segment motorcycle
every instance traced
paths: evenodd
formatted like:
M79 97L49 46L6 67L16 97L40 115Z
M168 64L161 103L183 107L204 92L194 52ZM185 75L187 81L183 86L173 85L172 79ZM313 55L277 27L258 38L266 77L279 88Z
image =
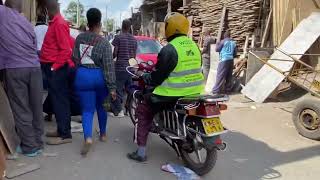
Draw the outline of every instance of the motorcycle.
M223 125L220 119L221 111L227 110L227 105L223 104L230 99L225 95L194 95L180 98L173 108L168 108L157 114L153 120L153 127L151 132L156 134L174 149L178 156L181 157L186 166L191 169L200 176L207 174L213 169L217 160L217 152L218 150L222 151L226 149L226 143L222 140L220 136L228 131ZM132 75L134 79L138 82L135 90L129 98L129 104L131 103L129 111L132 122L136 127L137 121L134 113L138 103L143 100L143 94L150 91L152 88L145 84L142 79L138 78L132 70L136 72L138 70L148 72L152 71L154 65L149 62L138 62L133 60L129 60L130 65L127 69L127 72Z

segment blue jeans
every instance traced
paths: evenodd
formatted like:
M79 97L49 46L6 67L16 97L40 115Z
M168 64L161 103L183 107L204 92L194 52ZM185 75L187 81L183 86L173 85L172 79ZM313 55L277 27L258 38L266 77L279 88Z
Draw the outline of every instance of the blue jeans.
M84 139L92 138L93 121L94 115L95 110L97 110L99 126L100 130L100 135L105 135L106 133L107 118L107 114L103 106L104 101L108 94L108 89L107 89L102 70L97 68L97 69L86 68L84 67L79 67L77 71L74 84L77 95L78 94L82 111L82 122L84 133Z

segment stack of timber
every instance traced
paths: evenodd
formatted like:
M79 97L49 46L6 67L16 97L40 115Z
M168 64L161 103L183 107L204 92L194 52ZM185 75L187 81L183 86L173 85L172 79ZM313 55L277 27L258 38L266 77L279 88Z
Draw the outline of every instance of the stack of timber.
M191 33L193 38L197 43L200 39L203 24L200 14L201 10L202 12L202 7L200 3L202 1L200 0L193 0L192 3L191 3L186 6L180 8L179 11L182 11L188 18L191 22L191 27L192 32ZM193 18L190 18L191 17Z
M186 16L193 16L193 21L192 26L194 38L196 41L200 39L199 36L201 31L202 33L206 29L212 29L215 36L219 35L218 34L221 16L223 7L227 7L227 13L222 31L229 29L234 40L236 40L240 48L244 45L247 36L251 36L259 24L259 17L261 13L260 9L262 5L263 0L193 0L191 3L179 9L180 11L184 12Z

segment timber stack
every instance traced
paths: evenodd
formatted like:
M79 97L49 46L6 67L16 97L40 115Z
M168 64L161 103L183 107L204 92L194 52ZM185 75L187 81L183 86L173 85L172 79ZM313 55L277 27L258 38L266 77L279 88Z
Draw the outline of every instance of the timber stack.
M194 40L197 42L200 40L200 37L202 30L203 23L201 18L200 13L202 10L202 8L200 2L202 0L193 0L192 3L188 4L187 6L183 7L180 8L179 11L183 11L184 15L188 18L191 23L191 30L192 30L191 34Z
M215 36L217 36L220 27L220 21L223 9L225 6L227 9L227 13L225 19L224 27L221 29L224 30L229 29L232 35L233 39L237 41L239 48L243 46L246 40L246 36L251 36L258 27L261 14L261 10L262 0L193 0L191 3L179 9L181 11L188 17L193 16L193 21L192 25L193 35L194 40L197 41L200 39L200 33L205 31L205 29L212 29Z

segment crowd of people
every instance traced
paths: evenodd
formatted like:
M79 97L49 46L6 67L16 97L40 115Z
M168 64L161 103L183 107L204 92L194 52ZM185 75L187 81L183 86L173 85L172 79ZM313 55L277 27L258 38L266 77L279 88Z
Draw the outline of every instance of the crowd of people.
M4 74L4 83L15 121L17 133L22 142L16 151L32 158L42 153L44 146L42 138L44 131L44 124L43 111L47 114L46 119L50 120L54 115L58 129L46 133L47 145L58 145L72 142L71 125L71 116L81 115L84 133L84 143L81 151L81 155L87 155L93 142L92 135L94 112L97 111L99 125L100 141L104 142L107 138L107 113L104 107L106 101L111 104L111 115L115 117L124 117L123 104L126 92L131 83L132 78L125 70L129 64L128 60L136 57L137 43L134 37L130 34L131 24L130 20L123 20L121 33L115 37L112 43L114 50L108 40L100 35L102 25L101 20L102 16L100 10L96 8L89 9L86 13L88 30L84 30L75 40L70 35L69 25L60 13L58 0L46 0L47 15L38 15L36 28L21 14L22 6L22 0L6 0L5 5L0 5L0 69ZM168 43L161 51L158 56L158 61L152 73L136 72L146 83L156 87L152 93L144 95L144 100L138 104L137 113L138 124L135 139L138 145L137 151L128 154L128 158L141 162L146 160L146 147L147 137L151 127L153 116L167 105L172 105L181 97L194 94L201 94L204 90L204 82L208 75L209 52L210 39L205 42L205 48L201 54L196 43L187 37L189 29L189 22L184 16L178 13L171 13L165 18L166 26L165 33ZM230 83L230 71L236 51L235 42L230 39L230 35L227 31L224 39L217 47L216 51L220 52L220 60L217 83L213 91L221 94L223 84L227 81L227 91ZM49 92L43 105L43 88ZM204 78L202 71L203 67L207 73ZM211 34L208 30L207 37Z
M37 15L37 23L35 27L21 14L22 8L22 0L7 0L4 6L0 5L1 55L0 68L4 74L4 83L15 121L17 133L22 142L16 151L33 158L42 152L44 145L42 138L44 131L43 111L47 114L45 119L50 120L55 117L57 129L46 133L47 145L58 145L72 142L71 125L71 116L81 115L84 132L84 143L81 153L86 154L89 150L92 143L92 129L94 112L97 111L100 130L100 141L106 141L107 113L103 105L109 95L112 109L112 114L117 117L123 117L123 99L125 88L130 82L130 77L124 72L130 58L134 58L137 46L137 42L129 32L131 25L129 20L124 20L121 34L114 39L112 43L115 48L113 53L112 48L108 40L100 35L102 26L101 21L102 16L100 10L92 8L87 11L88 31L84 31L74 40L70 35L69 24L60 13L58 1L54 0L46 0L47 15ZM49 92L43 104L43 88Z

